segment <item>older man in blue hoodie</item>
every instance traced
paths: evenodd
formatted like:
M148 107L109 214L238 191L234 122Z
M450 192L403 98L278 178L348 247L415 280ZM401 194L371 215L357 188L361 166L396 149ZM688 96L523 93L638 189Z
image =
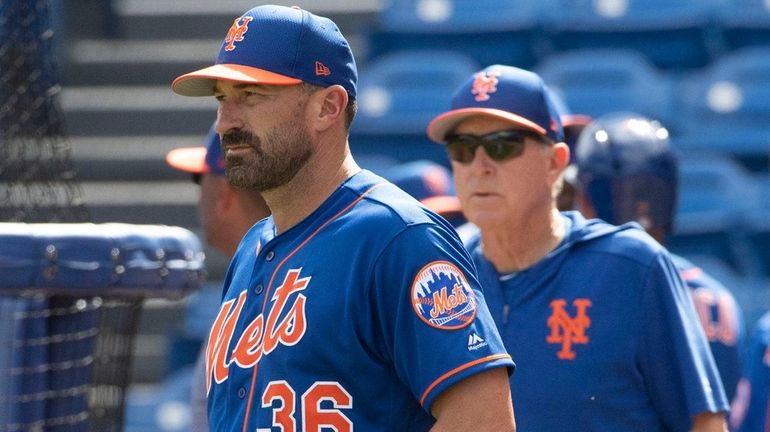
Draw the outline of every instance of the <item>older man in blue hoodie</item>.
M510 381L519 429L527 431L724 431L728 406L720 378L688 293L667 251L634 223L615 227L599 220L586 220L577 212L560 213L555 204L569 156L559 119L545 85L537 74L513 67L493 65L475 74L453 96L451 110L436 117L427 128L430 139L446 145L456 182L456 191L466 217L480 229L466 242L477 267L482 288L507 349L520 367Z

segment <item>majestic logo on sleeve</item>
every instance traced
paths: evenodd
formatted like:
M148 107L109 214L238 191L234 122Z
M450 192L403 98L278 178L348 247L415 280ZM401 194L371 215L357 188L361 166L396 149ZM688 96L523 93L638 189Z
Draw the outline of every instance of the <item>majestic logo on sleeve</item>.
M476 299L464 275L454 264L444 261L436 261L427 265L417 274L412 285L411 292L413 308L419 317L428 324L434 327L447 330L458 329L468 326L474 319L476 314Z
M475 100L479 102L489 100L490 98L489 94L495 93L497 90L498 78L499 72L480 72L475 75L471 90L472 94L476 95Z
M244 35L247 31L249 22L253 20L253 17L243 16L245 17L236 18L233 23L229 30L225 39L225 41L227 44L224 48L225 51L233 51L235 48L235 42L240 42L244 40ZM241 21L239 25L239 20Z
M561 344L561 349L557 354L558 358L564 360L572 360L576 357L576 353L572 350L573 344L587 344L590 338L586 335L586 331L592 322L585 311L593 304L587 299L574 299L573 304L577 311L574 318L569 315L565 308L567 303L565 299L556 299L549 304L553 312L547 321L547 326L551 329L551 333L545 340L550 344Z
M250 368L257 364L263 356L272 353L279 345L293 346L301 340L307 328L305 310L306 298L302 293L295 295L293 303L289 304L289 300L292 295L305 289L310 281L311 277L299 278L301 269L290 269L280 287L276 288L271 300L273 307L267 306L267 317L260 313L246 326L234 347L230 352L231 343L235 336L235 329L246 301L248 290L241 291L237 299L231 299L223 303L212 327L206 351L207 394L211 387L212 377L219 385L228 379L230 366L234 363L241 368Z

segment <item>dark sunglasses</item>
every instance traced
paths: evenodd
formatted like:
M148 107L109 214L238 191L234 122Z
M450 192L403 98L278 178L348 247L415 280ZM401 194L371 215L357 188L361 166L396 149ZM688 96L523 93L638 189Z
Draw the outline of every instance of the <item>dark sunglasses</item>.
M512 159L519 156L523 153L526 143L525 138L529 137L539 142L545 143L544 138L533 132L518 130L504 130L483 135L457 134L449 135L447 138L446 150L450 159L464 164L468 164L472 162L478 147L483 147L487 155L493 160L498 162Z

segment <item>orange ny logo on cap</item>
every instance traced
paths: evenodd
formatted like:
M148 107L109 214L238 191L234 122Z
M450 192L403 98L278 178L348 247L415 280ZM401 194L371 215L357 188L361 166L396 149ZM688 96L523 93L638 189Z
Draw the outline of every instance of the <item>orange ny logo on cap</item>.
M499 72L478 72L475 76L472 86L472 94L476 95L475 100L478 101L485 101L490 99L489 94L497 92L497 87L498 81L497 76L499 76Z
M227 34L225 41L227 44L224 49L227 51L231 51L235 49L235 42L239 42L243 41L244 35L247 31L249 22L253 20L253 17L241 17L235 19ZM242 22L239 24L239 20Z

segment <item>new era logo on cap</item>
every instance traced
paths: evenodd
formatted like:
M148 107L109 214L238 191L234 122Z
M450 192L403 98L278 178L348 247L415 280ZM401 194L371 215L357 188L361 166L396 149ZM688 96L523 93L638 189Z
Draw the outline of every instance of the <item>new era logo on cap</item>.
M317 76L327 76L331 75L331 70L322 63L316 60L315 65L315 72Z

